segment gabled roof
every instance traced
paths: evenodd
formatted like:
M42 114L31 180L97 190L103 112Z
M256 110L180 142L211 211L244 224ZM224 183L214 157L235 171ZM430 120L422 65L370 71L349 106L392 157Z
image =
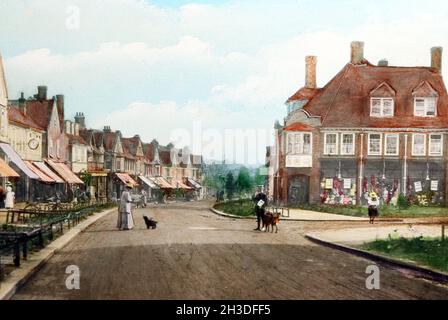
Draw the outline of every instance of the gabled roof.
M109 131L104 131L102 135L103 137L103 144L106 152L113 153L115 152L116 145L121 139L121 138L120 132L117 131L113 132Z
M55 99L49 99L45 100L26 100L26 114L33 119L34 122L39 126L46 129L48 127L52 111L55 103ZM63 117L63 113L61 109L58 109L59 120L60 122L60 127L62 128Z
M85 140L81 135L77 135L67 134L66 135L70 144L88 145L88 144Z
M127 138L121 138L122 147L123 147L124 156L130 159L135 159L140 156L138 154L138 149L141 145L141 141L139 137L137 136L133 136L135 137Z
M307 124L296 122L298 123L291 124L293 125L288 126L283 129L285 131L311 131L315 129L315 128Z
M159 153L160 159L163 165L169 166L172 165L171 156L171 150L168 148L164 146L159 146Z
M28 114L24 114L22 111L17 108L13 106L10 106L9 109L8 114L9 122L23 127L30 128L41 131L45 131L45 128L42 127L37 124Z
M159 146L158 141L154 140L150 143L142 143L142 145L144 156L146 162L152 164L160 164L161 162L159 152Z
M310 101L303 108L309 115L321 117L321 125L325 127L365 127L402 128L411 127L422 128L426 127L433 128L448 128L448 95L442 77L435 69L427 67L382 67L374 66L368 63L364 65L354 65L349 63ZM413 91L422 81L426 81L439 95L437 117L429 119L413 117ZM370 117L370 92L384 82L396 91L394 117L388 118L376 118Z
M301 100L308 100L308 101L314 98L321 90L322 89L314 88L308 88L304 87L300 89L297 92L289 98L286 103L288 103Z

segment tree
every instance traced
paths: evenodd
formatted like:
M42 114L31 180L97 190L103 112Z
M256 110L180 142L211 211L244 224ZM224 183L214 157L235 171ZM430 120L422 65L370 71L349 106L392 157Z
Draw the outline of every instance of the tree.
M253 189L254 183L254 181L249 171L246 167L241 167L237 178L236 185L239 193L245 193L249 192Z
M262 166L256 170L255 181L256 186L266 185L266 183L268 176L268 169L266 166Z
M234 177L232 172L228 172L226 176L225 188L226 190L227 197L230 201L232 199L235 191L235 184Z

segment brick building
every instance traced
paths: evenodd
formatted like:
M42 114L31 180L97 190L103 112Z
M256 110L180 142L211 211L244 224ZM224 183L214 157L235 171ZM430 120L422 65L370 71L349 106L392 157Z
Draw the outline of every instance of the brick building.
M383 203L394 203L400 193L412 198L425 193L430 203L446 203L447 180L446 176L447 170L448 96L441 73L442 63L442 47L431 48L431 67L391 67L385 59L374 65L364 58L364 42L352 42L351 47L351 59L336 76L322 88L316 86L316 57L306 57L306 67L305 86L286 101L288 112L283 125L276 125L276 139L275 150L280 150L272 155L270 164L277 167L272 171L271 185L273 197L278 203L292 205L315 203L353 205L364 204L368 193L373 191L379 195Z

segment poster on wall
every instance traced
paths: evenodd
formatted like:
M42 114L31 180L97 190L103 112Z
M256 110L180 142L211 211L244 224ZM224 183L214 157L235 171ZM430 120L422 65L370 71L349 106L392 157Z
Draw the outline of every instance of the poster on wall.
M351 183L352 183L351 179L344 179L344 189L351 189L352 185Z
M332 189L333 187L333 179L326 179L325 182L325 189Z
M431 183L431 191L438 191L438 180L432 180Z
M414 183L415 188L415 192L421 192L423 191L421 182L419 181L418 181Z

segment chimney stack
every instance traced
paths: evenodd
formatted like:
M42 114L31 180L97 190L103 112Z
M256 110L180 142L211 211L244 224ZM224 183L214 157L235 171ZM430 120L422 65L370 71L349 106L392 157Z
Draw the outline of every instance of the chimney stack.
M383 59L378 62L378 66L383 67L387 67L389 64L387 59Z
M306 64L306 72L305 87L307 88L314 89L317 87L316 76L316 71L317 57L315 56L308 56L305 58Z
M75 116L75 123L77 123L78 124L80 129L85 129L86 127L85 122L85 118L84 113L80 112L77 112Z
M19 106L19 110L23 112L26 116L26 99L24 98L24 94L25 93L21 92L21 95L19 99L18 100Z
M351 63L354 64L362 64L364 61L364 42L359 41L355 41L351 43Z
M111 127L109 126L104 126L104 132L111 132Z
M37 97L38 100L46 100L47 98L47 93L48 89L47 86L38 86L38 90Z
M439 72L437 73L442 73L442 58L443 48L441 47L435 47L431 48L431 67L437 70Z

